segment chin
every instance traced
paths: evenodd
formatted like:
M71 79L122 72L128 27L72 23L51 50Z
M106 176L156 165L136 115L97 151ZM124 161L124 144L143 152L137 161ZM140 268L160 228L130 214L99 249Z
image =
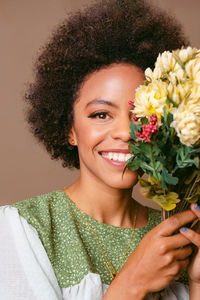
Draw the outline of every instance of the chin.
M132 178L127 178L127 176L124 176L123 179L118 180L120 181L117 181L110 183L110 186L114 187L112 188L123 189L130 189L132 188L137 184L138 180L138 176L135 176L134 179L132 175Z

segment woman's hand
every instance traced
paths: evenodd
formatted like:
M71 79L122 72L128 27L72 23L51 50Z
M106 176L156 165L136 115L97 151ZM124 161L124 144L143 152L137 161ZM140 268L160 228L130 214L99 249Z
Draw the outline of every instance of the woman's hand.
M105 299L114 299L114 295L120 295L119 299L142 299L150 292L158 291L164 288L170 284L170 282L179 278L180 274L189 265L189 257L192 252L191 242L184 235L180 233L172 235L172 234L186 224L195 220L196 216L192 211L188 210L188 211L177 214L162 222L148 233L141 241L138 247L132 252L121 271L118 274L111 284L105 296ZM113 289L113 294L111 290L111 289Z
M180 229L180 231L184 237L185 237L194 245L194 249L190 264L189 263L188 272L190 282L192 282L197 283L200 287L200 233L199 235L200 230L200 226L198 225L195 230L195 231L191 229L184 227ZM192 204L191 207L192 212L196 215L196 216L200 221L200 207L196 204Z

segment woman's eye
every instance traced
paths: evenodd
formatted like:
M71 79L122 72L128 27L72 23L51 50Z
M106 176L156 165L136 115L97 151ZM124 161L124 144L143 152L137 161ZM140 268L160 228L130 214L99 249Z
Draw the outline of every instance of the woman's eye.
M88 117L90 118L103 119L105 119L109 117L109 116L107 112L100 112L92 114Z

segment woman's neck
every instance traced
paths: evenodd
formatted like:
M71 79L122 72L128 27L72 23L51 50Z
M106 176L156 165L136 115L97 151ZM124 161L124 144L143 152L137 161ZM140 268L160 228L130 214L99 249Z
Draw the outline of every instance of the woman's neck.
M100 222L120 227L131 228L133 225L133 220L136 207L137 207L138 214L141 210L141 205L137 204L132 198L132 189L119 189L108 187L100 183L94 185L87 181L79 179L75 183L63 190L78 207L82 210L87 214ZM141 222L141 218L137 219L138 227L146 225L148 216Z

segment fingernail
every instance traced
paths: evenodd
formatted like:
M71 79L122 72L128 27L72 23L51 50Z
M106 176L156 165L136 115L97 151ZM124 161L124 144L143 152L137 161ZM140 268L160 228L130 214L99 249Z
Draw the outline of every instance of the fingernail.
M194 207L195 209L199 211L200 210L200 206L196 203Z
M183 232L187 232L187 228L186 227L182 227L180 230Z

